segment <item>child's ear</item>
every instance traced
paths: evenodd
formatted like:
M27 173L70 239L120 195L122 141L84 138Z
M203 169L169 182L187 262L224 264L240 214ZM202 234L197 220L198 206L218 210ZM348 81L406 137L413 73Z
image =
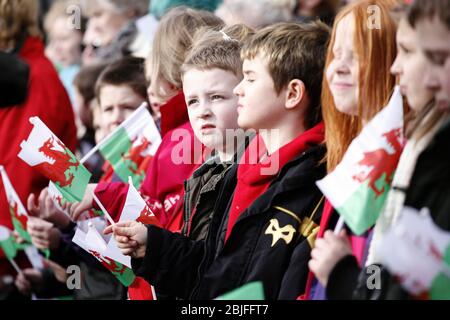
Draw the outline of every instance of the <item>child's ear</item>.
M288 84L286 92L286 100L285 105L286 109L293 109L300 105L300 104L305 97L306 94L306 90L305 85L302 80L294 79Z

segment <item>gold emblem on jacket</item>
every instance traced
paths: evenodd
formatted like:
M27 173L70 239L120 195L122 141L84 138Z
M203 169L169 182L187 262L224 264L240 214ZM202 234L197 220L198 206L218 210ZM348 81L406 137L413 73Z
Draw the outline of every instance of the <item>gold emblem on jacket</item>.
M279 240L284 240L288 245L292 241L296 230L292 225L288 225L282 228L280 227L279 222L277 219L272 219L269 226L268 227L265 232L266 235L272 235L273 238L271 247L273 247L277 244Z

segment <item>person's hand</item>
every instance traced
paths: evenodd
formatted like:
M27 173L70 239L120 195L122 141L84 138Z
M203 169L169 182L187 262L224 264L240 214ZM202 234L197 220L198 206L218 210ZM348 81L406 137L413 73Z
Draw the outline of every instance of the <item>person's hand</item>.
M93 200L93 193L95 189L97 186L97 184L89 184L86 189L85 194L81 202L75 203L67 203L63 208L63 209L68 211L73 222L74 221L79 221L83 214L84 213L89 210L94 208L92 204Z
M40 270L34 269L25 269L20 272L16 278L15 284L19 291L24 295L31 295L32 292L36 291L36 289L43 286L43 276Z
M142 258L145 256L147 244L147 228L141 223L134 221L124 222L108 227L104 230L104 234L114 233L114 237L117 243L118 247L122 252L125 255L131 256L133 258Z
M27 230L31 237L33 244L39 249L47 249L54 250L58 248L60 244L61 238L61 232L51 223L42 219L34 217L30 217L27 224Z
M68 276L68 275L65 268L55 262L51 261L52 260L45 259L44 262L45 267L46 267L52 270L54 274L56 279L61 283L66 283Z
M352 255L352 251L351 246L345 231L344 229L339 235L335 235L332 231L327 231L323 238L316 240L315 246L311 253L311 259L309 262L309 268L315 275L322 286L326 287L331 272L338 262L347 255Z
M30 215L43 219L54 224L57 228L62 229L66 228L70 222L70 217L57 207L49 193L47 188L40 193L38 201L38 206L36 206L35 201L35 194L30 194L27 202Z

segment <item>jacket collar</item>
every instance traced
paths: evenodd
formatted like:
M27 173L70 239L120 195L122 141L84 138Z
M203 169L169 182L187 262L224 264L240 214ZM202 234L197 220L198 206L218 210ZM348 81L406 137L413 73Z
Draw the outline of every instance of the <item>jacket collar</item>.
M312 147L308 150L297 156L292 160L286 164L274 179L269 189L242 214L241 218L264 212L271 208L276 200L285 193L303 189L304 191L304 184L313 181L320 180L326 173L325 163L319 164L320 160L325 156L325 147L322 145L317 145Z
M260 148L258 156L260 160L267 150L260 136L256 137L247 150L239 166L238 173L238 179L244 183L250 185L258 185L265 184L278 175L285 165L300 154L306 152L310 147L323 143L325 131L323 122L304 132L291 142L284 146L261 162L254 164L251 163L252 157L249 153L259 149L254 148L256 143Z

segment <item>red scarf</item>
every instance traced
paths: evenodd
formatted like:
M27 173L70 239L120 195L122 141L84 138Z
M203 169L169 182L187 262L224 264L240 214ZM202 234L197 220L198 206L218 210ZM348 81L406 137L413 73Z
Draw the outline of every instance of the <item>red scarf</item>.
M323 142L325 129L322 122L313 128L303 133L286 145L281 148L273 154L269 156L264 160L260 161L261 157L266 154L267 150L259 134L252 142L247 149L239 166L237 176L237 185L229 214L229 218L226 236L226 241L231 233L233 227L241 214L258 198L268 189L272 181L286 164L300 154L312 146L317 145ZM251 154L259 149L257 163L251 162ZM267 169L271 168L278 163L274 170L272 170L267 174Z

